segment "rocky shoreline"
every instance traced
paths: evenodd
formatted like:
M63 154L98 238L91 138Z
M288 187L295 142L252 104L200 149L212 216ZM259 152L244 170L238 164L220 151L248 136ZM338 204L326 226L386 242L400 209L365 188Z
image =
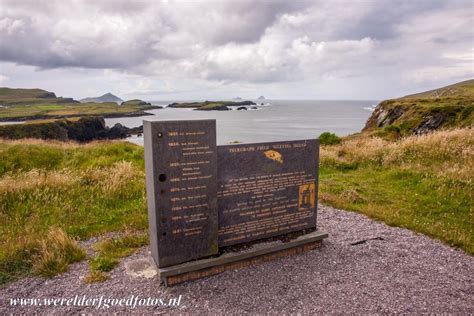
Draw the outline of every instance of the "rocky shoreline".
M94 140L111 139L122 139L134 135L141 135L143 132L143 126L132 128L128 128L117 122L112 128L107 127L103 116L90 116L88 117L83 117L76 121L70 121L66 119L46 123L18 124L0 126L0 137L8 139L36 138L66 141L72 140L82 142L86 142Z

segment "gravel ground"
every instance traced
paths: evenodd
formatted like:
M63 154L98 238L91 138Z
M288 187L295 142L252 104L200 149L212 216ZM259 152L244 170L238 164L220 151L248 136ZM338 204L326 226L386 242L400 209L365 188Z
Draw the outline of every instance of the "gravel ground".
M276 260L240 270L225 272L219 275L169 288L161 287L157 276L126 273L126 266L147 262L149 256L146 248L122 261L112 273L112 278L104 283L84 284L81 279L87 274L87 264L83 262L71 266L70 272L48 280L34 277L22 279L0 290L0 313L84 313L88 312L185 313L198 314L221 313L297 313L308 314L318 312L349 313L455 313L474 314L474 258L461 251L419 234L404 229L394 228L369 219L362 215L322 206L319 211L319 229L329 232L329 237L320 249L303 254ZM10 306L10 298L72 298L76 295L91 298L129 298L133 295L143 298L163 298L167 303L170 298L181 296L179 307L113 307L106 309L80 306L46 307L42 306L28 307Z

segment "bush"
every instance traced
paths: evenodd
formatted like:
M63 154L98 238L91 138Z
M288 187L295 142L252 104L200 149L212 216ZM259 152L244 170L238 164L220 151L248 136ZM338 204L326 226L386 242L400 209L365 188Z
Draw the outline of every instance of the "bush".
M388 125L384 127L384 131L389 132L401 133L399 132L401 131L400 127L399 127L395 125Z
M341 138L336 135L336 134L328 132L324 132L319 136L320 144L325 145L333 145L341 143Z

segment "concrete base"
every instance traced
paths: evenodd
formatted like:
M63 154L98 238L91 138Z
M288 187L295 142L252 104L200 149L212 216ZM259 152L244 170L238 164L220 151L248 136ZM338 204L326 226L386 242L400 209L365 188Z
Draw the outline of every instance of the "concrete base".
M246 249L238 252L229 252L215 258L202 259L168 267L158 269L161 279L166 286L170 286L181 283L221 273L225 271L238 269L263 262L301 253L315 249L321 246L322 240L328 236L326 232L316 231L311 233L303 235L287 242L278 241L258 244L253 245L250 249Z

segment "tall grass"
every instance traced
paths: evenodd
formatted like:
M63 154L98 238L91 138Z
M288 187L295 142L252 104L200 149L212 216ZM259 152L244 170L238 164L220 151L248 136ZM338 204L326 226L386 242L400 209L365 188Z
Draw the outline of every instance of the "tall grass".
M61 259L58 251L51 242L41 242L51 239L51 228L58 234L58 228L65 233L64 238L79 238L84 239L110 231L126 229L143 229L147 227L143 156L143 148L123 142L99 142L83 145L33 140L0 141L0 284L32 272L48 275L47 270L63 271L70 261ZM41 254L42 269L35 263ZM54 257L60 258L54 261Z
M37 274L44 276L53 276L59 273L66 272L69 264L83 260L86 256L85 251L80 248L76 240L67 235L62 229L56 228L51 228L46 238L39 243L38 254L33 257L33 271Z
M398 167L422 173L426 175L455 180L471 183L474 173L474 129L455 129L436 132L422 136L411 136L392 142L379 138L360 137L347 140L337 146L323 146L321 152L322 163L328 165L351 164L368 165L384 167Z
M474 176L474 132L471 128L440 131L422 136L412 136L392 142L378 138L367 137L363 134L358 137L347 138L341 144L333 146L322 146L321 151L321 201L335 206L363 213L392 225L410 228L464 249L469 253L474 253L474 215L473 211L474 189L472 180Z

